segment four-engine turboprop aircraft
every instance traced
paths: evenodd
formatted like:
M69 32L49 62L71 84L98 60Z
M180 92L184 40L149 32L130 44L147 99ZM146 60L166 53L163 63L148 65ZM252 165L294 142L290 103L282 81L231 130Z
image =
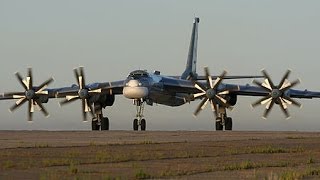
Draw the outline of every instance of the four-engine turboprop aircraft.
M154 103L170 106L179 106L200 99L201 101L194 113L195 117L209 103L216 119L216 130L232 130L232 118L228 117L226 109L231 109L237 102L237 96L260 96L261 98L252 104L253 107L260 105L266 105L266 109L263 115L265 119L274 105L275 104L279 105L287 118L289 118L288 105L294 105L299 107L302 105L292 98L320 98L320 92L293 90L291 88L298 84L299 80L291 82L287 79L291 71L288 70L280 81L279 85L275 85L265 70L262 71L263 76L227 76L225 71L219 76L211 76L207 67L204 68L205 76L199 76L196 72L198 30L199 18L195 18L193 26L186 68L181 76L168 76L160 75L159 70L152 73L142 70L136 70L131 72L126 79L118 81L86 84L83 67L73 70L78 84L67 87L49 89L48 85L53 81L52 77L38 86L34 86L32 72L29 67L25 80L19 73L15 73L19 83L23 86L24 90L20 92L8 92L1 95L0 100L13 99L17 99L16 103L9 110L14 111L24 103L28 103L28 120L31 121L35 106L39 107L41 112L48 117L48 113L43 104L48 102L50 98L65 98L59 105L64 105L79 100L82 102L82 109L83 119L86 120L86 116L88 112L92 115L92 130L109 130L109 119L103 116L102 109L113 105L115 100L115 96L123 94L127 98L132 99L137 109L136 116L133 122L133 129L138 130L140 125L140 130L146 130L146 121L143 114L145 104L151 105ZM256 86L247 85L225 84L221 82L225 79L241 79L244 78L266 78L262 82L255 80L253 82Z

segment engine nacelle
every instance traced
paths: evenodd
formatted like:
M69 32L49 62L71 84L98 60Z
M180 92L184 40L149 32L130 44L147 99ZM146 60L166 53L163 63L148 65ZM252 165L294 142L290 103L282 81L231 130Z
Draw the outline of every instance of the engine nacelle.
M99 106L103 108L105 108L107 106L112 106L114 104L115 100L115 95L111 94L113 95L107 94L100 94L102 95L97 95L93 96L90 98L90 102L94 102L95 104L95 106Z
M228 104L232 106L236 105L237 101L237 95L235 94L228 94L230 95L226 95L225 99L226 99Z
M38 97L40 101L40 102L44 103L48 103L49 99L49 97L47 96L40 96Z
M115 100L115 95L106 95L105 98L104 105L103 103L104 108L106 106L112 106L114 104Z

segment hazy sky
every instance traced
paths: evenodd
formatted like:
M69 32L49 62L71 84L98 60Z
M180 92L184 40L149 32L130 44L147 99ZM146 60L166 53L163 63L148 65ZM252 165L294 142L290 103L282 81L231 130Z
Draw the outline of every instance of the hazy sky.
M0 0L0 57L2 64L0 74L0 92L23 90L13 74L18 71L25 75L27 67L33 67L34 81L38 84L52 76L56 81L49 87L62 87L75 83L73 68L84 65L88 82L104 82L124 79L130 71L137 69L158 70L167 75L180 75L185 67L194 14L200 17L198 50L198 73L203 75L203 67L208 66L213 74L218 75L225 69L231 75L260 75L260 71L263 67L270 73L275 82L279 81L285 71L289 68L293 70L291 80L299 78L303 81L296 89L320 90L318 79L320 63L320 0L257 1L251 0L217 1L213 0L203 1L172 0L164 1L142 0L129 1L119 0L110 1L94 0L89 1L73 0L57 0L53 1L39 0ZM303 105L302 110L292 106L289 110L292 118L287 121L276 105L267 120L262 120L263 106L252 110L249 104L258 98L252 97L238 97L238 103L233 111L227 113L234 118L234 130L292 130L311 131L320 130L320 116L317 112L320 106L320 100L299 100ZM0 101L0 110L1 116L0 129L81 130L91 129L91 122L82 123L80 101L60 108L56 99L52 99L46 106L51 116L47 119L38 111L34 116L34 123L27 123L27 104L12 114L7 110L15 101ZM195 119L192 115L199 101L173 108L160 105L147 106L145 112L148 130L209 130L214 129L213 115L208 107ZM103 111L110 119L111 130L131 130L135 109L130 100L118 95L114 106ZM251 83L250 79L230 82L242 84Z

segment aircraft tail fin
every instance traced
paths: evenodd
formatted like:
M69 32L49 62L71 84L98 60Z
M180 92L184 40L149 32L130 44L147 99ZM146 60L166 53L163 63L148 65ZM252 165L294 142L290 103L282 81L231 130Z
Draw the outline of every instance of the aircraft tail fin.
M191 37L191 41L190 42L188 55L186 67L185 71L183 73L180 78L183 79L197 79L196 67L197 57L197 50L198 32L198 25L200 21L200 18L196 17L195 17L194 21L193 26Z

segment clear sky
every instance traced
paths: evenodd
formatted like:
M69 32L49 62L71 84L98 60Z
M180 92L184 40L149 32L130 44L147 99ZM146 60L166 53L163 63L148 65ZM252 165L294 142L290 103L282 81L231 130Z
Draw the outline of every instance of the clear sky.
M265 1L243 0L212 0L204 1L170 0L166 1L144 0L127 1L123 0L106 1L98 0L57 0L53 1L41 0L0 0L0 57L1 61L0 82L0 92L23 90L13 74L18 71L25 75L27 67L33 67L34 81L38 84L52 76L56 81L49 87L63 87L75 83L73 68L84 65L88 82L104 82L124 79L130 71L137 69L158 70L167 75L180 75L185 67L193 19L195 15L200 17L198 51L198 73L202 75L204 66L208 66L213 74L218 75L225 69L231 75L260 75L260 69L265 68L277 83L288 68L293 70L291 80L299 78L303 81L296 89L320 90L320 84L318 80L320 53L320 1L316 0L301 1L297 0L275 0ZM320 131L319 99L307 100L299 100L303 105L302 110L295 107L289 108L292 118L287 121L276 105L267 120L262 120L263 107L252 110L249 104L258 98L252 97L238 97L238 103L233 111L227 113L234 118L234 130L285 130ZM0 129L83 130L91 129L91 122L82 123L80 101L60 108L56 99L52 99L46 106L51 116L47 119L38 111L34 116L34 123L27 123L27 105L23 106L12 115L7 109L16 101L0 101ZM193 103L174 108L161 105L147 106L145 112L148 130L214 130L213 116L208 107L195 119L192 115L199 101ZM110 118L111 130L131 130L135 109L130 100L118 95L114 106L103 111ZM251 80L229 81L241 84L251 83Z

